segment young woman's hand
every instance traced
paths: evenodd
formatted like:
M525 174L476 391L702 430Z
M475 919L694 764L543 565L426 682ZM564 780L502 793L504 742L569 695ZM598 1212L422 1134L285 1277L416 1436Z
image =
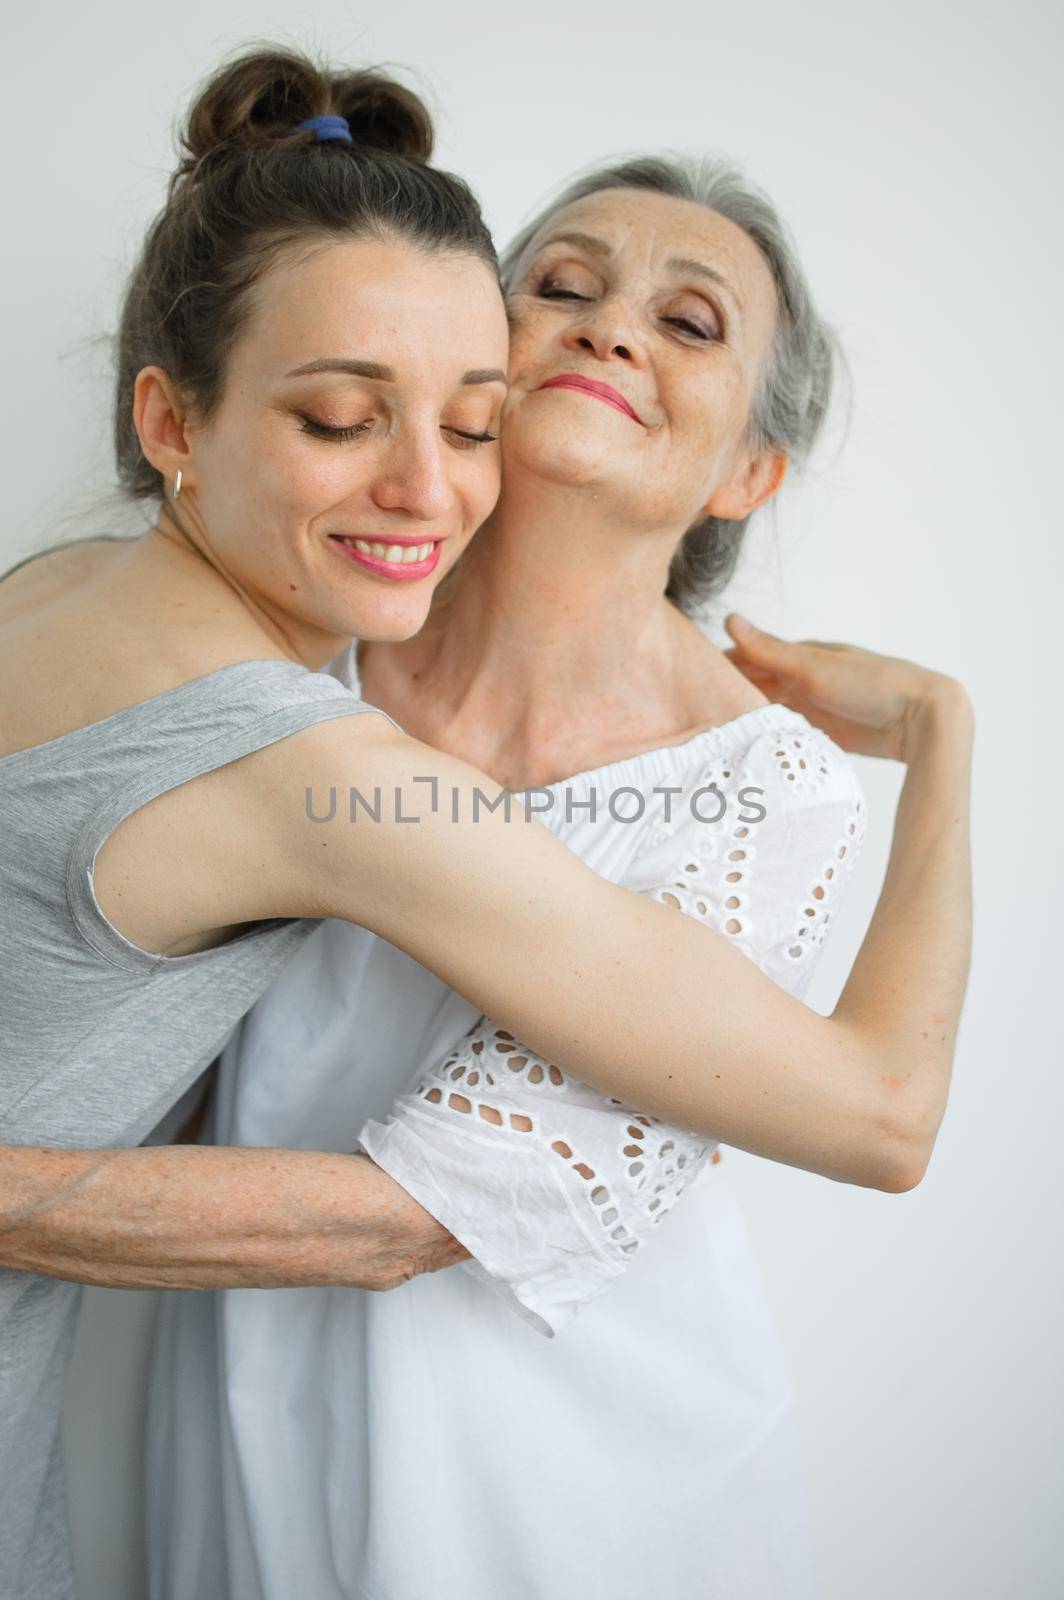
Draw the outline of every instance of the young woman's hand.
M911 730L928 704L937 700L956 700L957 714L971 714L966 694L959 681L901 658L881 655L851 644L813 640L787 641L762 630L734 611L725 618L725 626L736 643L723 653L771 702L782 703L803 715L847 752L905 761L909 759Z

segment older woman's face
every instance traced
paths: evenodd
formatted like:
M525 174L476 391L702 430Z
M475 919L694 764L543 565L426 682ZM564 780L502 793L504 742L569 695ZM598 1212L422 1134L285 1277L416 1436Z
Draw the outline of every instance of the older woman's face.
M782 457L771 486L745 442L751 402L772 342L776 318L776 291L769 265L749 235L716 212L694 203L644 191L610 188L557 211L534 238L520 263L509 302L511 318L510 389L503 435L505 476L526 472L619 499L628 520L647 526L683 528L707 513L728 517L747 515L750 490L764 500L782 476Z

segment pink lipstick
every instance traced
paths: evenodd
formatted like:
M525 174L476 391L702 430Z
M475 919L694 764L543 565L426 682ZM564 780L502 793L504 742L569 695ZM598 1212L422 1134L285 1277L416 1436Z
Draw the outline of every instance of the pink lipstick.
M584 392L607 403L630 418L641 426L646 426L628 400L612 386L574 373L565 373L547 380L538 388L566 388Z
M434 571L440 559L443 540L420 539L410 536L394 536L381 540L366 540L352 536L330 535L330 541L342 556L373 574L396 582L413 581L424 577ZM419 559L397 559L397 549L404 552L412 547L425 547L431 546L428 554Z

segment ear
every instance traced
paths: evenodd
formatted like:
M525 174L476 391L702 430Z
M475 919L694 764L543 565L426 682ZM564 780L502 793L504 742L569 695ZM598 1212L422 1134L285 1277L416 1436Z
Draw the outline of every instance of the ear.
M140 370L135 381L132 406L133 418L145 458L170 482L180 468L187 479L192 452L189 447L186 429L186 412L179 400L168 376L161 367L149 366Z
M730 480L716 489L706 504L705 514L725 520L744 520L777 492L783 483L790 458L784 453L765 450L758 453Z

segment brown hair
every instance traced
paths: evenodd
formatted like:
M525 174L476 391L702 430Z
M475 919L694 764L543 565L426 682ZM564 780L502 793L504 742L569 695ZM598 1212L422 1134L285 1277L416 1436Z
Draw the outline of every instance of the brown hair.
M150 226L126 291L117 343L114 442L119 481L135 499L162 491L162 477L143 455L131 412L137 373L148 364L161 366L202 423L221 400L230 353L251 312L251 292L281 246L316 238L396 237L430 251L473 255L498 273L494 248L475 197L462 179L429 165L434 131L428 109L411 90L375 71L330 71L296 50L272 46L249 50L211 75L191 105L180 139L182 157L171 179L166 204ZM353 142L317 139L313 130L297 131L299 122L327 113L347 118Z

